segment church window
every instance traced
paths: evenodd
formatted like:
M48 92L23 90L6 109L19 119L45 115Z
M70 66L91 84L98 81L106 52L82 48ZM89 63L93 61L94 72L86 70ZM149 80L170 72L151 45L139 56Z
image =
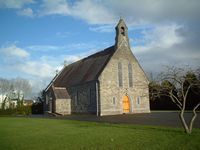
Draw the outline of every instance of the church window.
M122 87L123 85L123 81L122 78L123 80L122 71L122 65L120 61L118 64L118 78L119 86Z
M90 88L90 93L89 91L90 95L90 105L94 105L95 104L96 94L95 89L94 88Z
M129 83L129 87L132 87L133 85L133 79L132 75L133 77L132 70L132 66L129 62L128 67L128 71Z
M114 96L112 100L113 105L117 104L116 103L116 100Z
M137 104L140 105L141 97L139 95L137 98Z
M87 89L87 104L90 105L91 103L91 88Z
M74 103L76 107L78 103L78 91L77 91L74 96Z
M90 98L89 104L92 104L92 99L93 101L92 96L92 89L90 87L89 94L89 100Z

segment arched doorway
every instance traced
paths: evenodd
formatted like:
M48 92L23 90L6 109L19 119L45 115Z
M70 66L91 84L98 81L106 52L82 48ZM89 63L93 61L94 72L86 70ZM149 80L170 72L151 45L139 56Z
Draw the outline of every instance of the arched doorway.
M123 99L123 113L129 113L130 111L130 101L128 96L124 96Z

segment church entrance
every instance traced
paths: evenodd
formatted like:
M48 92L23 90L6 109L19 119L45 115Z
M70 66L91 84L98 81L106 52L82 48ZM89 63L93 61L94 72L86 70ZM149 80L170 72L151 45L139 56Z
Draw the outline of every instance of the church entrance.
M130 111L130 101L128 96L124 96L123 99L123 113L129 113Z

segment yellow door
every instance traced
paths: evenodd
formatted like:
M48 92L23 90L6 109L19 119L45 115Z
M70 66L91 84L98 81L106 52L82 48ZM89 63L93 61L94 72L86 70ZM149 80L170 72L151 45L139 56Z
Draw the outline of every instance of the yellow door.
M130 102L128 96L124 96L123 101L123 113L129 113L130 111Z

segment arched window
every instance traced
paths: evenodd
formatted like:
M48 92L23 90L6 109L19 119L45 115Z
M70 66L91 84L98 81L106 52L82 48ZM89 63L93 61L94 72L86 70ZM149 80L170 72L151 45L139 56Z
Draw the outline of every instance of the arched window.
M113 105L117 104L116 103L116 99L117 98L113 97L112 102Z
M122 87L123 85L123 81L122 78L123 80L122 69L122 65L120 61L118 64L118 78L119 86Z
M74 105L77 106L78 102L78 92L77 90L74 96Z
M137 98L137 105L140 105L141 101L141 97L139 95Z
M132 87L133 85L133 77L132 70L132 66L129 62L128 67L128 71L129 83L129 87Z

